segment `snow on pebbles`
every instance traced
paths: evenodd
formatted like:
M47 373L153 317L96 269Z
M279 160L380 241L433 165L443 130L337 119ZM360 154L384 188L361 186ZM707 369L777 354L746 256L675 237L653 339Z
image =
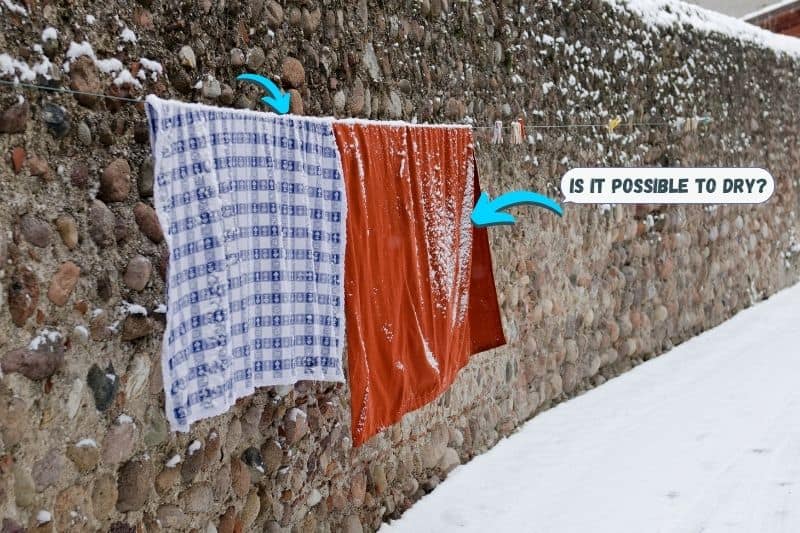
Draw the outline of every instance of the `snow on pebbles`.
M744 44L757 46L773 50L777 53L785 53L795 58L800 57L800 39L774 33L733 17L683 2L672 0L603 0L616 9L631 12L638 16L648 25L655 28L679 27L688 25L706 33L716 33L738 39Z
M120 60L114 57L102 59L98 58L91 44L87 40L79 42L71 41L65 54L65 60L60 69L65 73L69 73L73 63L80 57L87 57L91 59L96 67L101 73L114 76L113 83L118 86L129 85L138 88L142 88L141 81L147 80L149 73L149 78L155 81L164 71L162 64L156 61L143 57L139 58L140 70L137 76L133 75ZM41 57L32 65L18 59L5 52L0 53L0 78L11 78L16 82L34 82L39 75L48 80L52 78L52 71L56 68L45 54L41 44L36 43L30 48ZM126 26L121 31L119 37L120 42L124 44L137 44L138 38L134 32ZM53 27L46 27L41 33L40 38L43 43L58 40L59 30ZM8 0L0 0L0 5L13 12L21 12ZM92 24L95 18L87 15L87 23Z

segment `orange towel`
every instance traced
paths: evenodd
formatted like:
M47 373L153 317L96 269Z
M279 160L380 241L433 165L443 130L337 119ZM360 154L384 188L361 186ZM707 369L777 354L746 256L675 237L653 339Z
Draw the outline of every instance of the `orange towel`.
M348 200L345 284L348 364L354 445L359 445L381 430L399 421L404 414L427 404L449 387L471 354L504 344L486 230L475 229L469 217L479 194L471 129L464 127L436 127L342 121L333 125L342 161Z

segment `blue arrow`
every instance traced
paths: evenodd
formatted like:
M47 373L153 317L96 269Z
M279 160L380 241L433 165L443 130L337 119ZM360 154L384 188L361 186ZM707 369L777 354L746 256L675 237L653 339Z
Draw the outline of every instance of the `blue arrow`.
M514 191L502 195L491 202L487 193L483 192L477 202L472 213L471 218L474 225L481 228L494 225L510 225L515 223L515 219L512 215L500 212L504 209L518 205L529 204L546 208L560 216L564 215L560 205L553 200L538 193L527 191Z
M236 79L238 80L255 83L271 94L271 96L265 96L261 98L262 102L275 109L278 114L284 114L288 113L290 106L291 95L280 90L278 86L271 80L262 76L248 73L239 75Z

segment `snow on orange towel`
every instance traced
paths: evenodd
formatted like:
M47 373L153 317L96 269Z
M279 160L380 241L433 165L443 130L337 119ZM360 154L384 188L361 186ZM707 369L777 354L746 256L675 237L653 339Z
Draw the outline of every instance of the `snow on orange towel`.
M470 213L479 194L471 130L466 127L437 127L351 121L334 122L334 129L341 156L348 199L345 286L348 364L354 445L360 445L379 431L399 421L403 415L432 401L451 385L460 369L464 367L471 354L504 344L486 230L478 230L471 224Z

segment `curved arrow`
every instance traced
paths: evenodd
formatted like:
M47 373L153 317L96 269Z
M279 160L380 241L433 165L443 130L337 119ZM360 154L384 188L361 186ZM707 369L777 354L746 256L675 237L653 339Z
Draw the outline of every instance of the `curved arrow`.
M262 96L261 101L267 105L275 109L278 114L284 114L288 113L290 105L291 95L282 91L272 80L259 75L247 73L239 75L236 79L239 80L254 83L260 86L272 96Z
M479 198L470 217L474 225L481 228L494 225L510 225L515 223L515 219L512 215L500 212L504 209L519 205L530 204L545 208L560 216L564 215L563 210L557 202L541 194L528 191L514 191L502 195L491 202L487 193L483 192Z

